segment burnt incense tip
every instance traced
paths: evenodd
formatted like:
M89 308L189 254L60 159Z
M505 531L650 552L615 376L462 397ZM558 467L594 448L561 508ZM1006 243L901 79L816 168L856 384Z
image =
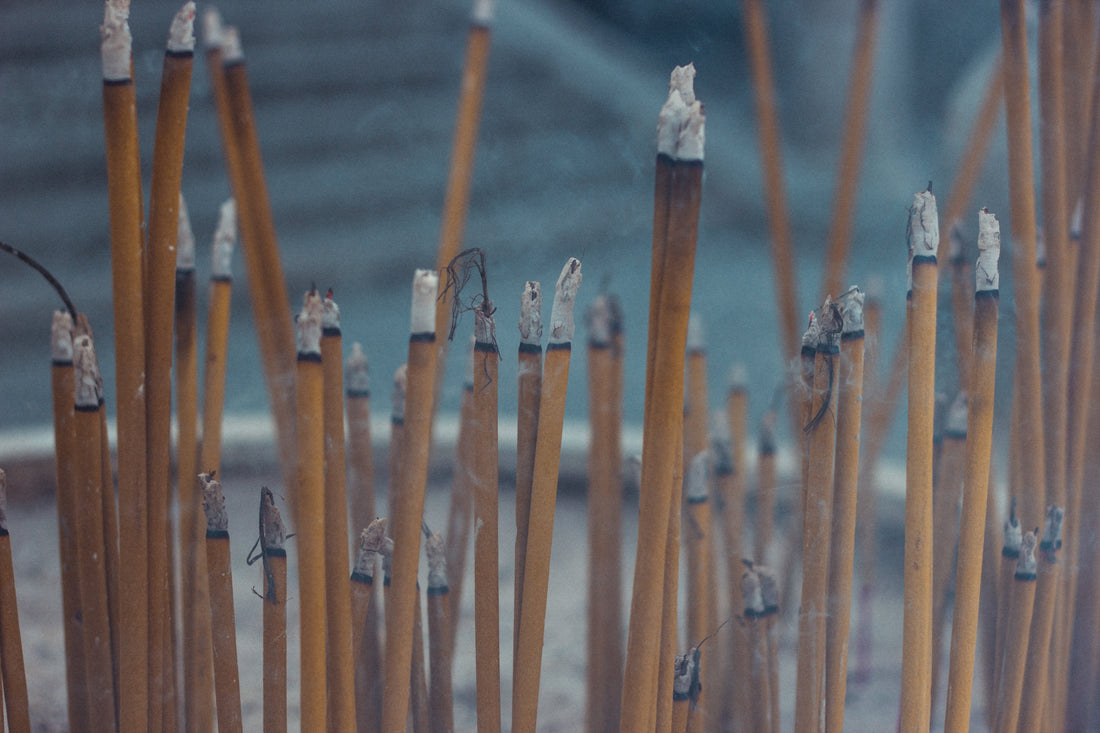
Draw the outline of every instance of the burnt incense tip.
M101 39L101 54L103 77L104 81L126 81L131 79L131 60L132 38L128 22L130 0L108 0L105 4L104 21L100 27Z
M706 336L705 331L701 317L696 312L691 312L689 316L686 346L688 352L703 352L706 348Z
M541 284L537 281L527 281L521 299L521 307L519 325L521 343L540 346L543 332L542 315L542 301Z
M907 235L910 259L917 257L936 257L939 244L939 229L936 199L929 189L913 195L913 202L909 214Z
M765 614L766 606L763 599L761 582L758 573L751 567L743 573L741 584L744 603L744 612L747 617L757 617Z
M428 588L443 588L448 587L445 545L442 535L436 531L428 535L425 541L425 550L428 566Z
M57 310L53 312L51 327L50 348L52 361L58 363L73 362L73 325L72 316L66 311Z
M394 422L398 422L403 421L405 414L405 407L407 388L407 364L401 364L394 373L391 403L392 418Z
M589 343L598 346L606 346L610 344L612 337L612 314L610 301L606 295L600 294L592 302L586 312L585 318L589 333Z
M6 516L7 498L6 472L0 468L0 531L7 532L9 528Z
M778 610L779 602L779 588L776 574L774 570L767 566L759 565L755 565L753 569L756 573L759 579L760 589L765 612L774 612Z
M978 241L978 258L975 268L976 292L991 291L999 290L1000 227L997 218L988 209L982 208L978 213L979 230Z
M833 300L832 296L827 296L817 315L817 322L819 326L817 348L836 346L844 326L844 304L838 300Z
M73 340L73 360L74 368L75 404L77 408L96 409L100 403L103 383L95 353L92 336L85 332L75 336Z
M659 114L658 121L658 153L679 161L703 161L705 141L705 117L702 105L695 97L693 86L695 71L693 63L683 67L677 66L671 74L668 97Z
M842 334L848 334L861 333L864 329L864 310L865 294L859 287L854 285L840 297L840 304L842 308Z
M495 0L474 0L471 13L471 22L476 25L488 27L492 25L495 15Z
M572 342L575 328L574 315L575 299L582 279L581 262L572 256L564 266L556 283L554 299L551 312L549 343L554 344L565 344Z
M674 699L684 700L689 698L691 693L692 684L696 675L694 657L693 652L688 654L678 655L675 658L675 666L673 684L673 691Z
M320 341L322 333L322 320L323 306L321 298L317 291L311 288L304 296L302 309L296 319L297 343L297 350L299 355L311 355L320 356Z
M1037 573L1037 565L1035 552L1038 541L1037 530L1024 533L1022 536L1015 574L1016 580L1035 580Z
M475 320L475 327L474 329L475 341L484 344L496 344L495 327L495 321L492 315L494 309L491 301L486 301L486 307L479 307L474 310Z
M689 503L695 503L706 501L708 497L708 481L709 455L707 451L702 451L695 455L691 461L685 489L686 498Z
M353 569L355 573L369 577L373 577L376 564L380 551L385 540L385 528L386 520L382 518L375 518L368 527L362 530Z
M196 7L194 1L188 0L173 17L167 42L167 51L173 53L192 53L195 47L194 26Z
M436 271L427 269L417 269L414 274L412 289L411 326L410 331L414 334L435 334L435 305L438 294L439 277Z
M221 16L218 10L213 7L207 7L204 11L202 18L203 38L203 42L208 50L220 50L222 46L223 36L223 25Z
M217 278L230 278L232 274L232 257L238 235L236 206L235 199L231 198L221 204L218 223L213 237L212 254L212 277Z
M323 331L340 330L340 309L333 299L333 291L329 289L324 298L322 304L322 325Z
M960 391L948 409L945 420L944 431L947 436L965 439L967 431L968 407L968 394L964 391Z
M353 342L351 353L345 363L346 387L347 391L361 395L369 392L369 378L368 361L359 342Z
M801 345L804 350L814 350L820 338L821 326L816 311L811 311L809 315L807 328L802 337Z
M261 550L280 550L285 549L286 530L279 510L275 503L273 492L265 486L261 488L260 522L263 529L262 545Z
M1018 520L1013 516L1004 522L1004 537L1002 555L1009 557L1015 557L1019 555L1022 539L1022 531Z
M201 484L203 509L207 520L207 533L214 532L224 533L228 532L228 514L226 509L224 493L221 483L214 478L212 474L202 473L198 475Z
M236 64L244 61L243 49L241 43L239 30L234 26L226 26L222 29L221 38L221 48L223 64Z
M176 250L176 269L184 271L195 269L195 242L188 209L182 192L179 196Z
M1047 553L1049 559L1053 562L1055 553L1062 547L1062 531L1065 512L1064 508L1050 504L1047 508L1040 548Z
M965 241L963 230L963 222L959 219L957 219L949 224L949 259L953 262L959 261L964 259Z

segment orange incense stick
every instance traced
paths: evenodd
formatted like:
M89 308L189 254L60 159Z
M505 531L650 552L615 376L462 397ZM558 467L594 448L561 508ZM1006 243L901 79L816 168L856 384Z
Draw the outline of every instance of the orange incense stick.
M6 709L8 726L13 733L29 733L31 729L27 686L19 621L11 546L11 541L6 514L7 502L6 473L0 468L0 665L3 681L3 701Z
M228 354L228 341L232 288L232 259L237 237L236 204L231 198L221 205L218 225L213 238L211 276L205 350L203 400L203 437L199 464L202 471L213 474L220 470L225 389Z
M285 733L287 726L286 600L288 594L285 545L286 533L280 512L274 501L274 495L266 486L261 491L258 544L263 568L263 673L262 694L264 732Z
M367 359L360 343L356 342L352 344L352 352L345 362L345 408L347 416L347 432L348 491L350 498L352 527L366 528L376 517L375 508L374 468L370 418L370 390Z
M518 375L516 494L515 588L514 601L513 658L518 650L519 632L532 485L534 480L534 467L543 373L542 325L542 303L541 284L536 281L527 281L521 298L520 341L518 352Z
M450 580L448 598L450 606L450 648L453 655L458 623L461 616L461 598L464 585L470 532L472 528L473 496L472 476L474 451L470 445L475 429L473 425L474 355L475 337L471 334L467 351L459 421L459 432L456 439L455 464L452 481L451 497L447 521L446 548Z
M1025 676L1029 630L1033 614L1037 572L1035 553L1037 537L1035 532L1028 532L1023 535L1011 589L1006 589L1011 599L1005 626L1005 646L1003 658L996 721L993 729L997 731L1017 731ZM1036 694L1043 694L1037 688L1032 691Z
M430 533L426 540L426 553L429 567L427 595L430 661L430 684L429 691L430 713L429 721L431 733L450 733L453 729L453 703L451 646L449 626L451 622L445 546L443 539L438 533Z

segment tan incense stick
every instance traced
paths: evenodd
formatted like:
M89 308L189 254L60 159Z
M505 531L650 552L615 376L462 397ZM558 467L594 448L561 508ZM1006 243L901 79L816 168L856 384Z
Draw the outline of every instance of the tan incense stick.
M542 337L543 333L541 284L537 281L527 281L521 298L520 339L517 380L518 384L517 428L515 575L513 645L513 659L517 653L523 590L527 539L529 524L531 493L534 477L534 467L543 371Z
M235 615L234 611L228 518L222 484L206 473L199 475L202 486L202 499L206 520L206 554L210 602L210 613L213 620L213 650L218 731L242 731L240 688L237 659Z
M1005 646L996 720L994 731L1014 731L1018 729L1019 714L1025 675L1030 622L1033 614L1037 572L1035 553L1037 539L1035 531L1023 534L1013 582L1008 592L1011 598L1005 626Z
M7 501L6 473L0 468L0 665L3 681L3 700L7 716L7 724L12 733L30 733L31 729L27 684L18 612L10 534L6 515Z
M264 730L273 733L285 733L287 726L286 600L288 594L285 545L286 533L279 509L275 504L274 495L267 487L262 487L259 514L259 547L263 571L263 720Z
M432 733L449 733L454 730L453 713L452 665L449 628L451 621L445 547L442 537L437 533L430 533L425 543L429 569L427 595L430 658L430 713L429 728Z

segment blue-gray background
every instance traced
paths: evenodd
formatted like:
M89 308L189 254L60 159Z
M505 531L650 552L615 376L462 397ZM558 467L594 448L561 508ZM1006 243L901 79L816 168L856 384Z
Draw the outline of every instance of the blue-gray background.
M754 422L785 377L778 337L752 96L738 4L594 1L586 6L549 0L505 1L498 6L465 243L485 249L502 353L501 410L514 411L517 304L525 279L541 279L547 293L568 255L582 258L585 278L578 301L583 310L605 280L627 311L626 419L641 421L656 119L673 64L696 62L696 90L707 110L707 162L694 300L709 332L712 396L724 391L728 366L738 360L748 367ZM390 377L405 355L412 268L434 265L469 13L468 0L392 3L355 1L237 3L219 5L226 22L241 27L274 213L293 306L310 283L333 288L343 312L345 341L361 340L370 360L376 411L388 411ZM95 326L109 403L114 401L108 229L98 39L101 5L95 2L6 0L0 10L0 238L28 251L56 272ZM887 325L879 348L890 354L901 329L905 281L905 217L912 194L934 179L938 193L946 193L1001 36L997 3L882 2L872 101L847 280L860 283L879 275L885 285ZM767 4L784 142L787 192L798 256L799 309L807 312L818 295L859 2L778 0ZM0 262L0 432L49 421L48 326L57 301L36 274L7 258ZM209 275L209 245L220 201L229 195L204 61L200 54L195 67L183 183L197 240L200 283ZM142 0L131 11L143 165L148 183L163 44L175 3ZM227 409L238 413L263 411L267 405L241 259L237 253ZM1004 132L997 132L975 202L999 212L1008 242ZM586 405L581 350L576 351L567 414L582 419ZM451 355L441 409L457 408L463 360ZM941 326L941 364L951 365L949 326ZM1002 353L1011 347L1011 319L1005 318ZM944 369L941 386L950 392L954 377Z

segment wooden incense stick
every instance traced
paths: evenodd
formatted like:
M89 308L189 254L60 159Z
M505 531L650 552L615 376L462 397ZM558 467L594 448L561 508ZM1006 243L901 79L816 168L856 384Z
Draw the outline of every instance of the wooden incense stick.
M385 518L376 518L361 532L350 579L351 612L352 620L352 650L357 657L361 654L367 615L373 593L373 582L380 555L380 551L385 538Z
M323 391L324 457L324 526L326 610L326 648L328 692L328 726L334 730L350 730L355 727L354 675L350 610L348 516L346 483L347 469L343 397L344 385L342 344L339 310L330 290L323 303L321 350L324 379Z
M228 117L232 128L238 175L234 177L234 160L229 161L230 180L238 208L249 286L263 361L265 380L276 426L280 458L286 486L295 486L296 473L295 428L295 335L287 316L290 309L269 198L248 80L247 68L237 31L227 27L221 36L223 69L228 106L222 114ZM291 515L295 513L295 498L291 493Z
M1022 696L1019 725L1021 730L1035 730L1040 728L1045 712L1050 712L1047 685L1050 668L1051 642L1053 623L1061 571L1057 556L1062 544L1062 527L1064 519L1064 507L1049 505L1038 551L1038 577L1035 589L1035 600L1028 645L1024 683L1029 694Z
M708 601L708 591L713 589L716 583L711 563L712 557L708 551L712 538L712 526L709 496L709 454L705 451L693 455L684 482L684 495L683 538L688 570L687 597L688 639L702 639L716 623ZM702 731L706 726L707 701L712 698L708 691L700 690L695 706L689 715L689 729ZM704 674L708 667L718 672L714 664L704 664L699 674ZM719 659L717 655L708 655L708 662ZM705 678L717 681L719 675L715 674Z
M747 563L748 567L742 578L742 596L745 602L744 613L744 622L748 629L748 636L750 640L749 653L748 677L747 682L753 690L751 697L752 701L751 729L757 731L770 731L773 727L770 719L771 711L771 675L768 666L770 660L765 616L766 610L761 591L760 578L753 569L751 563Z
M518 648L513 670L512 730L518 733L534 733L536 726L550 566L550 559L566 396L575 323L573 314L576 296L582 278L580 261L571 257L563 268L555 286L540 405L531 500L528 542L525 561L523 606L521 610Z
M779 587L775 572L770 568L760 565L753 566L759 576L764 610L765 631L767 638L768 668L770 679L768 687L770 711L768 719L771 733L777 733L780 729L778 632L777 627L779 616Z
M776 412L768 411L762 419L759 432L756 477L756 507L753 538L753 556L763 562L769 562L774 530L776 496L778 489L776 458L777 450L775 432Z
M102 472L101 404L102 384L91 336L86 333L77 333L74 337L74 378L75 400L74 453L74 484L77 512L77 560L79 567L81 611L89 718L99 725L114 729L116 708L104 549L102 505Z
M979 596L982 577L983 554L992 439L999 295L999 270L1000 236L999 223L992 213L983 209L979 214L979 256L975 270L974 326L967 425L966 464L959 538L947 697L944 730L948 733L969 730L971 702L979 617Z
M698 675L692 654L676 655L673 679L672 712L671 729L672 733L686 733L687 729L692 702L692 689L694 682Z
M469 542L469 534L472 528L473 498L472 474L474 453L470 445L475 429L473 425L474 354L475 336L471 334L467 351L459 420L459 432L456 439L455 464L447 523L447 563L450 578L448 598L452 623L450 627L450 648L453 655L458 623L461 616L461 598L464 585Z
M0 468L0 666L3 682L3 700L7 716L7 725L13 733L29 733L31 729L27 685L19 621L10 535L6 514L7 502L6 473Z
M273 493L266 487L261 488L258 543L263 572L263 722L264 730L274 733L285 733L287 726L286 600L288 594L285 545L286 533L279 509L275 504Z
M841 299L843 314L839 366L836 376L838 382L833 500L828 572L828 604L826 662L826 731L840 731L843 727L848 665L849 634L857 507L859 459L863 390L864 321L863 316L864 293L857 287L852 287Z
M740 430L746 418L746 391L743 379L744 374L739 365L733 365L725 419L718 419L712 429L711 448L713 452L716 504L720 507L726 587L728 597L724 606L732 610L743 607L740 578L743 569L745 521L744 482L739 480L738 471L744 469L744 464L738 467L736 456L740 456L730 433ZM744 679L747 674L747 636L738 624L731 629L731 642L726 644L729 680ZM721 692L719 684L713 684L722 706L722 716L740 720L750 712L747 687L735 683Z
M994 683L993 688L994 694L989 707L994 708L999 703L1003 669L1006 633L1012 596L1011 591L1012 583L1019 558L1022 538L1022 532L1015 514L1015 501L1013 501L1008 519L1004 522L1003 533L1003 541L997 587L997 605L995 639L995 650L993 671Z
M215 473L220 470L225 387L228 362L228 341L232 288L232 259L237 237L236 205L232 198L221 204L218 226L213 237L211 274L204 363L202 448L199 465L204 472Z
M412 733L429 733L429 701L427 681L426 653L424 641L422 601L420 588L418 583L415 601L414 616L412 659L410 686L410 726Z
M673 502L673 478L679 458L675 440L661 439L657 436L678 436L681 431L684 360L702 179L705 118L693 90L694 66L674 70L668 99L659 116L658 150L655 179L653 244L643 437L643 452L639 512L639 534L632 594L623 689L620 731L654 729L659 696L668 694L668 688L659 689L660 643L663 602L666 594L664 575L669 518ZM674 670L670 658L668 676Z
M1014 731L1018 729L1019 714L1025 676L1029 630L1033 613L1037 572L1035 553L1037 537L1035 532L1027 532L1022 537L1018 561L1009 593L1011 599L1005 626L1005 645L996 719L994 731Z
M527 281L521 298L520 335L517 380L518 392L517 417L516 510L515 573L513 638L513 659L518 651L518 645L531 495L534 476L534 467L543 372L542 324L542 303L541 284L537 281Z
M322 316L323 304L319 294L311 289L305 296L302 310L297 318L298 348L296 395L297 403L298 476L296 489L299 556L298 584L300 600L301 690L301 720L303 730L319 730L325 727L326 715L327 668L325 652L326 620L325 559L323 369L321 358Z
M840 305L827 298L816 318L819 327L810 419L803 428L808 437L807 453L809 460L803 515L803 547L802 554L803 576L798 625L798 653L795 722L795 730L815 730L825 710L825 674L828 604L829 537L833 499L838 383L837 376L843 318Z
M974 320L974 294L972 266L963 241L962 223L959 219L950 224L948 266L941 271L950 273L952 315L952 322L954 330L959 392L968 392L971 373L971 366Z
M864 0L860 5L856 42L845 109L844 135L836 179L837 185L836 196L833 208L833 217L829 232L822 289L822 297L828 294L840 292L847 262L860 173L873 74L873 63L879 11L879 0Z
M500 702L499 559L498 465L498 367L500 358L495 335L494 308L484 293L480 306L475 309L475 340L473 360L474 380L471 441L466 447L473 452L471 484L473 491L474 517L474 586L477 717L479 731L499 731L501 723Z
M405 444L398 492L391 497L390 526L394 542L392 585L387 592L385 681L383 697L382 731L393 733L404 730L408 713L409 685L411 670L412 641L421 527L427 474L436 362L435 304L439 278L434 271L416 270L413 283L412 314L408 358L408 388L405 411Z
M939 241L936 201L930 190L915 194L908 224L910 284L907 300L908 366L908 428L906 470L905 553L901 718L901 732L926 731L930 722L932 606L932 476L933 472L932 439L933 429L937 270L936 257Z
M429 700L430 706L429 728L432 733L449 733L454 730L451 645L450 637L451 609L448 597L448 579L445 546L442 536L437 533L429 533L425 545L428 564L427 611L429 632L430 672Z
M57 477L57 500L60 570L69 726L72 731L82 731L88 716L85 675L76 546L77 518L73 479L74 423L73 326L72 315L63 311L55 311L52 318L50 343L52 400L54 419L55 464Z
M104 567L106 580L112 664L111 671L114 677L113 684L117 694L119 687L121 632L119 622L120 587L119 583L120 563L117 540L118 534L117 514L106 411L105 404L101 396L100 422L101 478L101 512L104 543ZM80 313L81 328L88 328L86 319Z
M205 570L206 564L204 540L205 523L198 520L201 501L197 482L199 454L198 439L199 415L197 316L194 239L185 202L181 196L179 208L179 229L176 249L177 255L175 304L177 423L176 496L179 516L180 602L183 685L183 718L188 731L208 730L214 725L213 668L208 589Z
M199 476L202 486L202 500L206 521L206 554L210 602L210 614L213 620L213 650L218 731L242 731L240 688L237 658L235 615L233 603L232 572L230 560L230 540L228 528L228 515L221 483L205 472Z
M347 424L347 435L348 491L350 498L352 526L366 528L375 518L374 464L370 422L370 389L367 358L359 342L353 342L350 355L345 362L345 408Z
M586 314L588 329L587 356L589 388L589 420L592 439L588 457L588 542L589 552L587 586L586 686L585 729L591 733L614 730L618 726L622 663L621 540L622 508L620 423L621 407L617 400L613 325L614 317L610 298L602 293L596 298Z
M160 725L160 715L154 715L151 704L160 705L149 698L149 645L146 476L145 353L143 279L142 187L137 132L135 92L131 74L131 38L128 22L129 4L119 0L106 4L102 32L103 88L113 291L116 385L119 398L117 408L120 523L120 552L128 559L122 568L126 599L120 599L122 660L119 696L120 731L137 733ZM98 668L88 659L90 672ZM97 709L89 699L89 711Z

